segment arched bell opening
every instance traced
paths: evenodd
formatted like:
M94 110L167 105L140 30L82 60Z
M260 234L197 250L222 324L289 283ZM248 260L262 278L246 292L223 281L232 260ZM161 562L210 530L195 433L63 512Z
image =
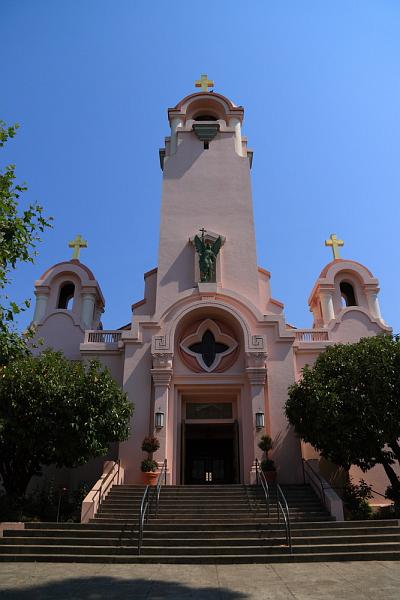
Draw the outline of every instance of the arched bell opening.
M356 297L354 288L352 284L346 281L342 281L340 284L340 293L341 295L342 307L358 306L357 305Z
M194 120L199 122L208 121L217 121L218 119L214 115L206 114L200 114L196 116L195 115Z
M72 310L75 293L75 284L71 282L66 282L61 285L57 305L57 309Z
M222 120L226 122L227 118L226 108L223 103L216 99L204 98L197 99L191 102L187 108L186 115L186 120L191 119L198 121L213 121Z

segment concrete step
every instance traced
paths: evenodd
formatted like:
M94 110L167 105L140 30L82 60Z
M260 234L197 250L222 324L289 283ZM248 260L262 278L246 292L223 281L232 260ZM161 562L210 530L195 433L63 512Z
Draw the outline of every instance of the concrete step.
M249 513L267 513L266 506L257 507L242 507L238 508L214 506L214 507L203 506L189 507L166 507L160 505L157 513L158 517L173 518L176 516L203 515L245 515ZM114 508L113 506L103 505L96 515L119 515L122 517L132 515L138 515L140 512L127 508ZM301 515L314 515L312 514L328 515L327 511L318 506L315 508L305 509L294 507L289 507L290 516ZM276 506L269 506L269 515L277 515L278 513Z
M282 540L280 545L264 545L254 546L244 545L238 546L229 544L217 546L209 546L205 547L191 546L143 546L141 552L142 555L162 554L167 553L172 556L185 554L194 556L207 554L208 555L227 555L231 556L248 554L252 555L259 554L281 554L286 547ZM320 553L335 552L336 554L352 552L360 552L367 551L372 552L381 550L397 552L400 554L400 545L397 543L385 543L378 544L373 543L365 544L360 544L336 545L330 544L314 546L310 545L302 546L293 546L293 554L300 554L304 552L311 553ZM122 547L121 554L126 553Z
M267 517L263 514L254 515L246 513L242 516L238 516L233 522L234 515L217 515L213 516L201 515L194 516L194 515L187 516L187 518L178 516L165 518L160 516L153 520L160 526L168 523L186 525L194 524L206 526L208 523L216 525L221 524L227 525L245 523L251 522L256 523L263 523L268 524L277 522L276 516ZM119 518L115 516L100 516L91 519L91 522L100 524L105 523L110 525L127 526L137 525L138 518L127 519L123 517ZM320 515L318 514L292 515L291 520L292 523L301 522L334 521L335 517L327 517L325 513Z
M146 536L143 542L143 547L164 546L173 547L186 546L190 547L233 546L240 546L244 545L253 546L286 545L286 536L282 530L278 535L262 537L263 536L250 536L245 532L243 532L243 537L231 536L206 537L196 538L176 538L168 536L162 538L158 536ZM357 544L378 544L385 543L400 544L400 534L393 534L389 535L331 536L319 536L313 537L309 536L292 538L292 542L294 546L317 546L334 545L339 546Z
M31 539L33 540L46 537L57 538L61 543L65 538L76 539L106 539L119 540L135 538L137 537L137 530L132 530L126 531L119 528L112 530L101 529L89 530L69 530L47 529L25 530L16 531L14 530L8 530L4 531L4 537L0 538L0 542L6 538L23 540L26 539Z
M16 545L23 546L80 546L113 546L117 547L122 546L130 546L137 547L137 535L121 538L119 537L104 537L104 531L102 537L82 537L78 536L70 537L61 537L57 536L53 537L49 535L41 537L16 537L0 538L0 546Z
M333 519L322 521L312 521L292 522L291 527L292 535L305 530L318 531L330 530L335 531L341 530L355 532L360 529L375 530L375 528L381 529L387 526L392 530L399 531L397 521L393 520L389 521L364 521L338 522ZM254 521L248 520L240 523L236 521L221 524L215 523L209 523L207 527L197 523L187 524L167 523L162 529L165 531L191 532L190 531L242 531L249 529L259 531L268 531L286 528L284 524L275 522L262 522L258 520ZM147 532L159 531L161 528L157 520L150 521L145 527ZM380 527L379 523L383 523Z
M240 555L266 555L281 554L286 548L285 544L275 545L239 545L225 544L225 545L201 547L184 545L180 546L151 546L147 545L142 547L141 555L145 556L167 554L171 556L182 555L191 556L206 555L210 556L221 555L235 556ZM9 553L18 554L39 554L58 555L63 554L80 556L89 554L94 555L100 555L117 554L123 556L137 554L135 545L128 546L72 545L49 545L46 540L46 544L33 546L29 545L20 545L16 546L0 544L0 555ZM332 552L339 554L343 553L376 552L383 551L400 553L400 543L385 542L381 543L351 544L345 545L337 544L293 546L293 554L311 553L316 554Z
M396 520L349 522L337 522L328 515L309 486L289 486L284 489L290 509L293 546L293 554L289 553L286 543L286 531L282 520L278 522L275 486L270 485L270 517L266 515L264 493L255 486L167 486L162 488L158 516L151 514L145 527L142 554L137 556L137 534L139 510L145 486L114 486L103 503L99 512L88 524L29 523L24 530L4 532L4 537L0 539L0 560L68 562L123 563L227 564L301 561L360 560L372 557L378 560L400 560L400 529Z
M150 530L146 525L145 532L145 540L154 539L209 540L215 538L233 538L264 539L276 537L281 537L285 535L285 529L275 527L266 529L242 528L234 530L227 528L193 530L165 529L161 530L157 529ZM357 537L364 538L371 537L400 536L399 528L390 528L336 529L332 528L318 529L292 529L292 538L295 540L307 537L314 538L345 538L352 539Z
M333 551L316 553L290 554L287 549L280 554L258 554L234 555L197 555L193 556L164 554L147 556L110 554L97 555L91 554L78 556L73 554L26 554L10 553L0 554L0 562L47 562L70 563L127 564L224 564L285 563L347 561L395 561L400 560L400 551L377 550L361 552L351 551L339 553Z

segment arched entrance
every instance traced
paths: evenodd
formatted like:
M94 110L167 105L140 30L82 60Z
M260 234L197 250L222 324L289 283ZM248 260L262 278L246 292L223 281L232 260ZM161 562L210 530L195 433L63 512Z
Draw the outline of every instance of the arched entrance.
M257 445L260 431L256 426L255 413L266 412L265 384L266 374L265 336L252 333L248 318L238 309L220 300L207 298L206 302L198 301L193 305L184 307L170 319L164 335L155 336L152 343L154 396L154 412L165 412L166 427L155 432L162 444L156 460L162 461L165 455L168 461L168 480L175 484L220 484L247 483L253 480L254 461L260 452Z
M251 421L251 406L244 401L246 382L244 343L241 325L232 315L214 306L203 306L185 314L176 326L174 344L174 373L172 379L174 388L176 424L175 457L178 464L175 479L177 483L188 485L232 484L243 482L244 458L243 432Z

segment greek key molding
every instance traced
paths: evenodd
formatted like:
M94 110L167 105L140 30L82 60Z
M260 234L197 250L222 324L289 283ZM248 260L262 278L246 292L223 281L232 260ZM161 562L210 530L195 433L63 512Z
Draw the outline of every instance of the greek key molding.
M250 340L249 343L249 350L258 349L263 349L266 347L266 343L265 336L263 335L252 335Z
M166 352L170 351L170 349L169 342L170 344L169 336L163 335L153 335L152 338L152 344L151 348L152 354L155 354L159 352Z

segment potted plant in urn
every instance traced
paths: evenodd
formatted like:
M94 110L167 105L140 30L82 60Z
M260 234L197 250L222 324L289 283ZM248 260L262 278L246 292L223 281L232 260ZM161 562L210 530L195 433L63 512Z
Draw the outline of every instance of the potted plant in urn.
M141 466L141 470L143 474L143 480L146 485L156 485L157 480L158 476L158 466L157 462L153 460L153 453L159 449L160 445L159 439L153 436L145 437L142 443L142 450L148 453L148 458L142 461Z
M274 461L268 458L268 452L273 448L272 439L267 435L263 435L260 440L258 446L265 454L265 458L261 462L261 468L265 476L267 482L272 483L276 481L276 468L274 464Z

